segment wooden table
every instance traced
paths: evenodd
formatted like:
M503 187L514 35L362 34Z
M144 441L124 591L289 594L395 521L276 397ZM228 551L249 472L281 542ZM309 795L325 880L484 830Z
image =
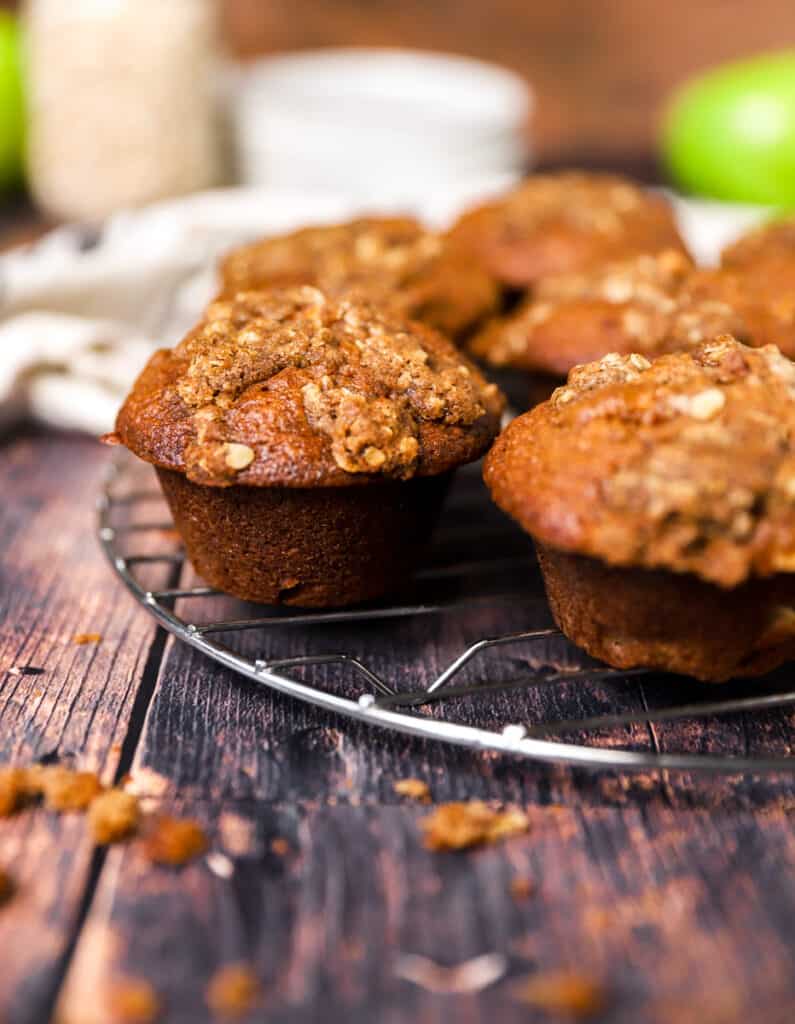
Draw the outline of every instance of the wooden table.
M225 870L206 858L179 871L150 866L135 843L102 850L90 845L82 816L32 811L0 823L0 861L17 875L19 894L0 914L0 1017L8 1024L43 1024L57 1002L60 1024L107 1022L104 988L123 975L147 977L163 998L168 1023L197 1024L210 1019L202 997L207 978L223 962L247 959L263 979L266 1009L245 1020L308 1022L566 1021L566 1015L540 1013L516 1001L516 979L538 972L572 970L607 986L608 1006L595 1020L615 1024L785 1024L795 1019L795 843L792 832L793 796L790 780L579 773L417 741L358 725L248 684L159 632L112 575L94 537L94 500L111 453L89 439L27 431L6 440L0 451L0 572L0 755L4 761L60 760L98 771L105 783L127 779L149 806L194 814L206 824ZM425 851L417 823L429 808L396 797L392 782L407 776L427 780L436 802L472 797L518 804L529 811L530 832L499 845L455 854ZM623 735L640 747L788 753L793 713L785 710L736 719L730 728L664 725ZM506 957L507 975L480 993L438 993L399 977L401 958L413 953L450 966L496 951ZM409 629L426 629L427 673L433 672L452 628L434 619L433 625L399 625L389 648L363 627L360 644L366 658L389 660ZM609 705L610 690L599 687L567 696L575 711ZM532 698L533 715L556 714L559 692L540 689ZM523 898L511 889L513 879L529 880L533 891ZM75 645L79 633L101 633L99 644ZM488 607L472 629L493 629ZM501 697L493 702L494 723L507 712ZM518 532L501 541L521 552ZM326 685L350 685L328 670ZM519 584L531 573L517 561ZM644 699L664 699L652 686Z
M246 1020L359 1024L496 1020L507 1022L566 1021L566 1015L536 1011L516 999L517 979L564 969L604 984L608 1004L595 1020L608 1024L787 1024L795 1020L795 848L791 778L709 777L576 772L415 740L363 726L254 687L163 634L113 576L96 541L94 501L112 453L90 439L28 429L0 442L0 761L59 761L96 771L107 784L128 780L150 809L176 810L202 819L222 860L204 859L179 871L149 866L135 843L104 850L91 846L82 816L32 811L0 823L0 863L16 875L18 894L0 913L0 1023L45 1024L57 1006L59 1024L109 1024L103 994L120 976L144 976L157 988L168 1024L208 1022L203 988L220 963L250 960L263 982L266 1008ZM425 646L419 675L431 679L448 651L500 627L522 628L524 600L541 601L525 537L482 502L472 521L449 524L459 548L496 550L516 562L508 577L518 597L509 617L488 607L463 623L429 619L384 633L362 627L356 650L373 664L399 664L405 636ZM435 802L475 798L521 805L531 817L529 834L468 853L432 853L423 848L418 822L430 809L396 796L392 784L407 776L427 780ZM789 755L793 738L793 712L787 708L718 722L634 726L614 736L640 749ZM479 708L480 722L496 726L516 714L538 719L609 709L616 691L607 686L522 691ZM505 956L506 975L480 993L438 993L401 978L402 958L414 954L451 967L490 952ZM631 683L639 708L665 703L675 683ZM8 207L0 226L33 235L41 227L27 207ZM489 671L527 672L521 652L513 652ZM347 674L326 668L325 686L351 687ZM101 634L99 644L75 645L75 634ZM309 640L299 631L293 641L297 653ZM533 889L522 898L513 881Z

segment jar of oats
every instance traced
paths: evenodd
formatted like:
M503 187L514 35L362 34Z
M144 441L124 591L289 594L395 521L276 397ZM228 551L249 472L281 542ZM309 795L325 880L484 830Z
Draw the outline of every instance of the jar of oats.
M216 0L29 0L24 4L29 106L28 171L33 196L48 213L63 219L98 220L116 210L215 185L219 175L219 133L215 98L217 41Z

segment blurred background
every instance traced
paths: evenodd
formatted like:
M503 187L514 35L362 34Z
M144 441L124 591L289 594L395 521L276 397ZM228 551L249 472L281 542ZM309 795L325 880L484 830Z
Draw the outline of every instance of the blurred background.
M707 66L758 51L795 45L795 5L789 0L701 0L695 3L683 0L558 0L552 3L529 0L219 0L224 32L231 52L243 58L296 49L346 45L415 47L451 51L501 63L529 78L536 92L538 107L535 130L539 157L543 163L577 162L586 157L612 163L653 164L655 115L668 92L681 80ZM21 5L13 0L0 0L0 7L15 11Z
M538 98L534 131L539 160L543 165L599 161L613 166L633 164L648 175L654 167L656 118L669 91L687 77L708 66L756 52L795 45L795 5L789 0L667 0L554 0L320 0L222 0L228 42L236 53L249 58L259 53L332 45L402 46L446 50L501 63L530 80Z
M212 268L217 256L239 240L372 211L402 210L443 226L465 206L509 187L531 170L568 166L619 171L710 202L678 205L682 218L698 215L697 231L685 230L698 258L772 208L795 209L795 4L790 0L668 0L557 0L59 0L0 0L0 341L20 355L0 383L0 414L22 392L25 408L56 423L91 429L107 420L143 351L158 339L174 340L213 291ZM18 246L66 223L43 244L20 251ZM103 352L128 359L123 366L99 364ZM87 351L93 361L74 369ZM64 390L75 379L82 390Z
M538 165L545 167L573 164L622 168L650 180L658 175L657 133L661 109L674 87L705 68L750 54L795 45L795 6L788 0L702 0L698 3L676 0L663 4L649 0L563 0L554 4L525 0L331 0L218 0L219 38L228 56L246 61L287 51L339 46L390 46L446 51L492 61L518 73L531 84L535 100L532 122L533 152ZM42 21L52 18L54 9L117 8L125 3L87 0L31 0L26 7ZM0 0L0 8L18 13L25 5L11 0ZM155 7L179 8L186 0L175 0ZM13 221L7 214L4 223L7 242ZM140 10L153 6L145 0L138 0Z

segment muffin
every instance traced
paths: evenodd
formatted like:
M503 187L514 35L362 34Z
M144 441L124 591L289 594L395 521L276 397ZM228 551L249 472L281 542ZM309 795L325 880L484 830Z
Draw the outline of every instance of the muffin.
M721 260L722 266L733 268L744 267L769 259L795 260L795 218L790 217L782 219L770 221L745 233L723 250Z
M249 290L297 284L315 285L333 296L356 290L362 297L400 316L414 318L456 339L495 311L499 297L497 285L491 276L441 235L428 231L413 218L395 218L362 218L338 225L310 227L286 235L264 239L231 251L221 263L222 297Z
M668 352L684 350L720 333L731 333L748 343L752 340L746 320L731 303L729 290L702 280L702 271L696 271L687 257L677 250L665 250L657 254L646 254L576 274L557 275L539 282L534 298L527 299L513 314L494 320L471 340L469 350L481 361L497 368L508 367L524 371L523 385L531 406L547 399L573 366L598 359L611 352L622 354L638 352L652 359Z
M743 340L757 347L773 343L791 358L795 358L795 259L767 258L741 266L697 271L686 279L681 294L682 303L700 304L706 302L716 302L732 309L741 323L734 332L743 336Z
M448 340L426 326L382 312L370 304L305 286L246 293L210 305L203 321L174 349L157 351L139 377L118 416L114 438L155 467L192 564L210 585L249 601L315 607L346 605L372 599L405 583L431 530L455 467L482 456L498 431L502 396Z
M489 272L507 287L523 289L550 275L586 270L607 262L670 248L687 252L678 232L671 207L664 198L646 192L624 177L568 171L556 174L536 175L502 197L465 213L452 228L448 236L455 244L471 253Z
M510 423L486 459L485 478L494 500L534 538L552 612L562 632L591 655L621 669L644 667L686 674L708 682L761 674L795 656L795 365L772 346L754 350L725 335L684 352L662 356L652 364L640 354L612 355L573 370L550 400Z
M562 377L575 365L599 358L609 352L628 354L635 351L652 358L670 352L686 350L708 338L727 332L755 348L774 343L789 357L795 357L795 262L771 261L736 269L695 269L682 254L673 249L654 255L647 254L578 274L560 275L540 281L533 298L526 300L512 315L494 320L471 340L469 348L478 359L495 366L510 366L546 375L548 380Z

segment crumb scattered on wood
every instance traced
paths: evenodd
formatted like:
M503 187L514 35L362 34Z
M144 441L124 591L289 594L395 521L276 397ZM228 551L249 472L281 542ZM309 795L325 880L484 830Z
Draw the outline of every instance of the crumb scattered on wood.
M20 810L29 797L27 785L27 775L24 769L16 767L0 768L0 818L8 817Z
M430 801L430 790L428 785L425 781L415 778L408 778L395 781L393 787L396 794L426 803Z
M583 1019L597 1015L603 1011L607 1003L607 995L603 984L594 978L568 971L554 971L535 974L519 981L514 987L513 992L517 1001L552 1015L566 1015L570 1017Z
M526 832L529 826L527 815L517 809L496 810L482 801L443 803L420 822L425 835L425 844L428 849L436 851L457 850L481 844L490 843Z
M11 899L14 891L14 883L10 874L0 867L0 908Z
M518 900L522 900L530 898L536 892L536 884L532 879L524 876L517 876L511 880L510 887L511 895Z
M85 811L96 797L102 792L103 788L95 773L75 771L56 765L43 768L40 774L40 786L47 809L58 812Z
M100 795L92 802L88 813L89 823L95 842L102 845L118 842L128 838L136 832L140 818L139 804L136 797L119 789L112 789Z
M97 633L78 633L73 636L73 643L79 645L100 644L103 638L101 634Z
M57 765L48 765L37 763L31 763L20 770L23 771L25 779L24 783L28 800L40 799L44 794L44 790L45 778L50 771L57 768Z
M9 767L0 769L0 817L7 817L43 796L47 809L58 812L85 811L103 789L95 773L75 771L59 765L32 764L24 767Z
M507 960L502 954L492 953L479 956L454 966L441 965L428 958L412 954L401 955L396 962L395 975L435 994L463 994L479 992L493 984L503 976L507 969Z
M276 837L271 841L270 846L273 853L279 856L286 856L290 851L290 846L287 840L282 837Z
M152 985L144 978L125 977L117 980L110 985L106 999L108 1011L114 1024L152 1024L159 1018L161 1011L160 1001Z
M195 820L186 818L182 819L160 814L150 822L144 841L144 851L149 860L158 864L172 866L180 866L204 854L208 847L207 837L201 825Z
M243 1017L259 1003L261 996L260 983L251 968L247 964L239 963L222 966L210 980L206 993L207 1006L220 1018Z

